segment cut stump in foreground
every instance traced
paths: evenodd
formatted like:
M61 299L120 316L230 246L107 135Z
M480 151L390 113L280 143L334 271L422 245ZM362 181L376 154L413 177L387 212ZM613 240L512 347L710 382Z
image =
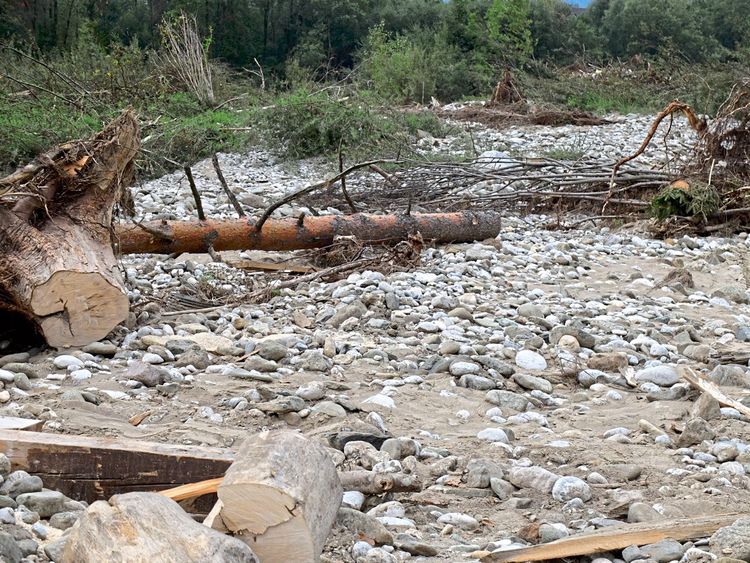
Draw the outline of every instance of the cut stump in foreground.
M263 432L245 440L218 490L219 501L223 504L219 517L226 528L248 544L263 562L318 561L342 499L342 487L334 465L324 448L319 444L295 432Z
M30 322L52 347L80 346L101 339L127 317L129 305L127 296L112 248L112 218L114 205L120 201L133 176L133 163L140 143L138 122L134 114L128 110L90 140L67 143L39 157L31 164L0 181L0 323L8 325L22 319Z

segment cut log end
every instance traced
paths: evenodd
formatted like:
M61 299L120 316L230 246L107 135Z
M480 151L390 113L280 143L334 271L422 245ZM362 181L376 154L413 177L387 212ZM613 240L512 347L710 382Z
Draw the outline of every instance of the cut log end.
M241 539L255 552L266 554L284 554L282 561L318 561L318 551L312 540L310 533L310 527L302 516L267 529L263 535L252 536L247 533L240 533L236 536Z
M139 129L136 116L130 111L126 111L92 139L60 146L17 173L0 180L0 186L6 187L0 196L0 321L23 319L53 347L81 346L103 338L127 317L129 302L112 248L111 235L113 206L120 200L133 176L133 163L139 147ZM11 337L23 333L10 329ZM4 327L0 327L0 337L5 338Z
M217 491L221 504L220 517L226 527L249 545L261 560L286 561L317 561L341 503L342 489L335 467L322 446L293 432L265 432L246 439Z
M264 534L268 528L287 521L295 517L296 501L286 493L272 486L253 483L247 484L226 485L222 487L222 495L231 497L235 500L222 512L222 518L233 529L246 531L251 535L257 535ZM264 506L262 511L257 510L257 506Z
M48 345L55 347L80 346L102 339L116 326L127 318L129 305L128 298L121 288L114 285L99 273L89 272L57 271L46 282L34 288L30 304L31 311L39 320L39 325Z

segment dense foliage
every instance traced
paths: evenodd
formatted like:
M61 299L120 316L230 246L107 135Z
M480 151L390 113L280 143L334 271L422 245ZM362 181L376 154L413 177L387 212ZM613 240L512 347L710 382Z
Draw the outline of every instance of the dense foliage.
M204 35L212 35L211 55L238 67L250 65L256 59L265 67L280 70L293 57L304 67L317 71L351 65L369 30L381 24L383 32L407 36L428 29L438 49L448 47L470 57L475 65L523 64L530 56L563 64L585 56L601 61L608 58L671 53L693 62L741 56L750 45L750 3L745 0L596 0L586 12L559 0L325 0L30 0L24 1L0 0L0 37L30 42L43 51L71 49L88 27L92 38L101 46L136 43L143 48L159 46L159 22L169 15L183 10L195 16Z

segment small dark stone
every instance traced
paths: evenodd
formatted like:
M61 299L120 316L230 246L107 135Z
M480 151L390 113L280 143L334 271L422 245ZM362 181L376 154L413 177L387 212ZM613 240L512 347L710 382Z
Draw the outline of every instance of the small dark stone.
M128 366L125 376L129 379L137 381L148 387L155 387L156 385L164 383L166 376L165 372L163 369L153 365L139 361L135 361Z
M41 491L43 487L42 479L37 476L33 476L24 471L19 470L10 474L0 486L0 495L6 495L14 499L21 494Z
M82 512L71 512L68 511L64 512L60 512L55 514L50 517L49 522L50 526L63 530L65 530L73 526L82 514Z
M17 507L17 503L10 496L4 495L0 495L0 508L10 507L15 509Z
M406 534L399 534L395 540L395 546L399 549L416 556L431 557L438 555L438 550L434 547L424 543L420 542L414 538Z
M96 405L100 405L101 401L100 397L93 393L88 391L81 391L81 395L84 401Z
M64 504L65 498L63 494L57 491L45 490L40 492L23 493L16 498L17 503L25 505L29 509L38 512L41 518L48 518L55 514L64 510Z
M383 444L390 436L379 434L349 431L344 431L328 435L328 443L334 448L343 451L345 445L351 441L363 441L371 444L379 450Z
M207 352L199 347L194 346L179 356L175 364L178 367L184 367L192 364L197 370L205 370L210 364L211 360Z
M7 563L20 563L24 555L23 554L18 544L9 533L0 532L0 560L1 560Z
M683 432L680 436L677 442L677 447L687 447L701 443L704 440L710 440L714 438L716 434L715 432L705 420L701 418L692 418L687 423Z
M30 354L25 352L19 353L5 355L0 358L0 369L7 365L11 363L23 363L27 362L30 358Z
M21 551L24 557L31 555L36 554L38 549L39 545L35 540L31 539L27 539L16 542Z
M183 354L192 348L196 346L195 342L191 341L191 340L175 338L167 341L165 345L165 348L177 356Z
M14 377L14 385L19 389L26 391L30 391L32 388L32 386L27 375L22 373L17 373Z
M66 535L62 537L55 541L49 543L44 546L44 552L50 560L58 562L62 560L63 553L67 539Z
M375 518L359 511L346 508L339 508L336 520L336 525L343 527L348 534L361 534L375 542L378 545L389 545L393 543L393 537L384 526Z
M493 461L488 459L471 459L467 465L464 480L467 487L480 488L486 488L490 487L492 479L503 479L504 473L501 467Z

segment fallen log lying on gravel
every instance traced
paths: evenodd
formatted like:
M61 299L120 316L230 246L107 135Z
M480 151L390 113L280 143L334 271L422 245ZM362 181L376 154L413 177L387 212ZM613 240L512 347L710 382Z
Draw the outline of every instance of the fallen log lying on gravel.
M202 253L211 245L215 251L248 250L286 251L330 246L337 236L354 236L360 243L385 243L401 241L418 232L424 240L442 243L465 242L494 238L500 232L501 214L492 212L459 212L451 213L396 215L377 215L363 214L305 217L298 219L270 219L265 221L260 231L256 230L255 221L246 219L215 221L170 221L117 225L118 248L123 254L142 253Z
M258 563L259 559L244 542L211 529L195 521L174 501L163 496L151 493L130 493L113 497L108 501L98 501L91 505L72 529L64 549L62 563L99 563L105 561L168 561L174 563L185 563L197 561L208 563Z
M111 244L111 230L113 207L123 196L125 188L132 179L133 165L140 141L137 119L132 112L126 112L90 141L68 143L40 157L33 163L0 181L0 326L29 320L52 347L84 345L102 338L127 317L129 304Z
M501 228L499 213L464 213L425 215L364 215L313 217L283 220L266 220L278 203L257 220L179 222L119 225L113 229L113 211L116 203L128 204L127 186L133 179L134 160L140 145L138 121L129 110L90 140L66 143L37 158L33 163L0 180L0 327L23 326L20 334L41 336L52 347L82 346L101 339L128 317L129 301L112 247L123 253L207 252L250 249L283 250L318 248L330 245L337 236L355 236L362 244L398 242L420 232L423 239L441 242L463 242L495 237Z

